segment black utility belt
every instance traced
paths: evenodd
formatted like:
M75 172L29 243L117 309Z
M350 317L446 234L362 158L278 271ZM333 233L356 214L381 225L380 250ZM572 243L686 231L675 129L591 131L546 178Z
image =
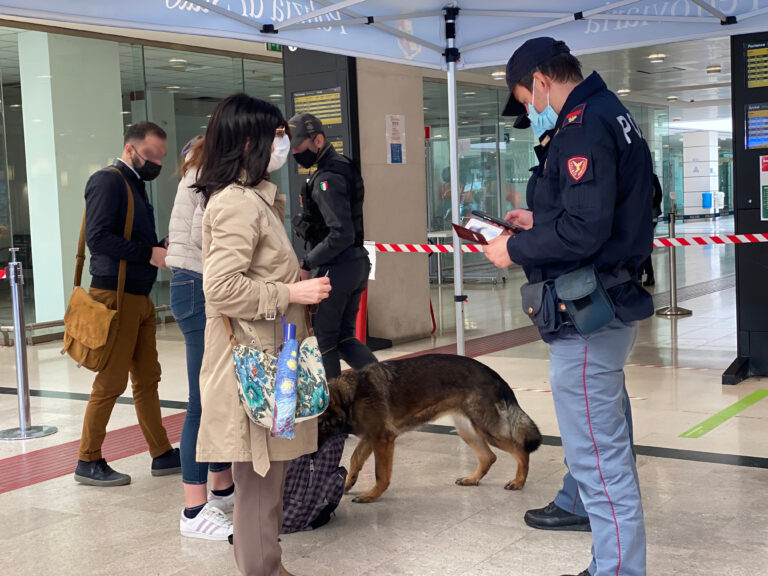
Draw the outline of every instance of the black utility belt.
M615 307L606 290L632 280L629 273L625 268L616 276L599 274L591 264L560 276L553 280L524 284L521 288L523 310L542 334L555 333L564 325L573 325L582 336L586 336L600 329L612 321L615 316Z

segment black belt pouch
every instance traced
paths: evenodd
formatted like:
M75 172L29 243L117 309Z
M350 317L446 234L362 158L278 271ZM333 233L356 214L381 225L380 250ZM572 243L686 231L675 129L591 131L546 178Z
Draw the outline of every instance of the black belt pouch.
M566 310L571 321L578 332L583 336L587 336L603 327L612 321L615 316L615 308L594 267L586 266L572 272L559 276L554 282L554 288L558 298Z
M555 293L554 282L551 280L535 283L527 283L521 286L522 306L523 310L529 317L535 326L539 329L541 333L551 333L556 331L559 327L558 315L556 307L557 301L557 297Z

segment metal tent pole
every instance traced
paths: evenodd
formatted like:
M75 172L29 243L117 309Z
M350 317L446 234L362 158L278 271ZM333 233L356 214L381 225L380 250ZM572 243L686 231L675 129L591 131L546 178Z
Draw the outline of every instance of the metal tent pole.
M451 191L452 222L460 225L460 204L458 170L458 157L456 79L456 63L461 55L455 45L456 19L459 9L450 7L445 9L445 16L446 38L447 42L445 55L448 68L448 105L449 127ZM457 355L465 355L464 330L464 302L467 298L462 294L463 282L461 240L454 229L453 234L454 255L454 289Z

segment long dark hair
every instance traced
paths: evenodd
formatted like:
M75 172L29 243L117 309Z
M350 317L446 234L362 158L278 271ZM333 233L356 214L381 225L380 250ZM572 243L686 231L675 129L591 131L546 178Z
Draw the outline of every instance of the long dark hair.
M255 186L265 179L276 130L282 127L287 129L287 124L280 110L271 104L241 93L227 97L218 104L211 117L204 139L202 154L202 163L199 168L198 178L194 187L204 195L206 203L212 195L235 182L248 186Z

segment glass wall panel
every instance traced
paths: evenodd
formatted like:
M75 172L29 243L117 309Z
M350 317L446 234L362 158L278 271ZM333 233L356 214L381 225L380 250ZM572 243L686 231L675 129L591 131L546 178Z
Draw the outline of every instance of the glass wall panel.
M499 91L493 87L460 84L457 88L458 142L459 153L458 182L460 197L460 218L470 218L472 210L480 210L499 216L503 188L499 178L500 156L498 123L499 113ZM430 130L430 139L425 143L427 177L428 229L430 239L436 243L451 243L451 225L452 217L450 180L447 87L446 83L432 80L424 80L424 104L425 124ZM487 261L482 254L464 254L465 278L497 279L497 272ZM452 266L452 257L442 255L443 269L449 272ZM436 265L431 272L436 275Z
M284 91L283 67L281 62L244 60L243 64L244 84L244 89L247 94L273 104L285 115L286 111ZM285 166L278 171L271 174L271 181L277 185L280 193L289 195L289 166L292 160L289 156ZM291 216L290 211L291 205L290 201L286 205L285 225L288 236L293 236L290 222Z
M27 184L26 161L18 47L18 30L0 27L0 99L3 103L0 112L0 269L10 260L9 248L13 246L19 248L18 259L23 262L25 319L29 322L34 322L34 276L32 266L30 221ZM12 323L9 281L3 280L0 284L0 324L7 325Z
M180 154L185 145L193 138L204 133L210 116L218 102L227 96L244 90L242 59L189 51L172 50L164 48L131 46L132 59L130 68L123 73L129 84L123 87L123 93L132 93L132 118L139 119L145 111L147 119L160 125L168 134L168 154L163 164L163 170L159 178L148 187L155 212L157 231L160 238L167 235L170 216L179 181ZM153 293L153 299L157 305L168 304L171 271L160 271Z
M724 203L721 212L726 212L733 209L733 143L732 134L719 134L719 148L718 152L719 160L719 191L724 193Z

